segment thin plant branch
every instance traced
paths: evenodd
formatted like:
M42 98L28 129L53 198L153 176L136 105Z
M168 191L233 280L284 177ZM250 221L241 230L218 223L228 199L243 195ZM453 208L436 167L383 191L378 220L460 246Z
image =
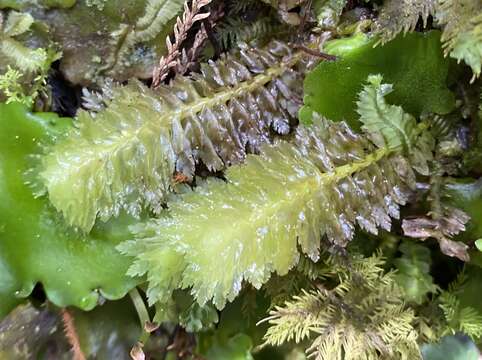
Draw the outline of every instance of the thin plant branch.
M206 19L211 14L208 12L204 13L200 13L201 9L213 0L193 0L190 9L186 1L184 5L184 12L182 18L178 17L174 28L174 42L173 44L169 36L166 39L166 44L168 51L166 56L161 57L159 64L154 70L152 87L157 88L167 77L171 69L176 68L179 62L179 59L181 55L181 45L186 40L188 32L195 22Z
M80 344L79 338L77 332L75 328L74 319L71 313L65 308L61 309L61 314L64 327L64 332L67 339L70 345L73 356L72 360L86 360L86 358L82 351Z

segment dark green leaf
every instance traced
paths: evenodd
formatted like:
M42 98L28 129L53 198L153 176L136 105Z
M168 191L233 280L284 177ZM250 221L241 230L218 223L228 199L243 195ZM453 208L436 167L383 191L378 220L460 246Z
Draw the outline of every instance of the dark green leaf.
M440 114L446 114L454 108L454 96L447 88L446 82L448 71L449 61L443 57L440 42L440 33L436 31L426 33L410 33L404 37L400 36L383 46L375 47L376 39L360 42L360 35L356 35L356 41L344 40L348 44L345 48L339 39L334 47L334 53L342 56L339 60L332 62L323 62L306 77L304 85L305 92L304 105L300 113L301 122L310 123L313 110L335 121L347 120L352 126L359 128L358 117L356 113L356 105L357 95L369 74L382 74L386 83L395 84L395 90L386 98L390 103L403 106L405 111L417 116L425 112L432 112Z
M5 315L19 299L29 295L37 282L42 283L48 298L58 306L74 305L85 310L92 309L97 303L100 296L110 299L122 298L137 282L125 275L130 260L115 251L115 246L127 236L127 229L130 219L125 218L96 227L89 237L82 237L64 226L58 214L53 211L46 198L34 198L31 190L25 183L24 173L32 166L29 155L38 151L41 143L45 143L71 126L69 119L62 119L53 114L32 114L19 104L0 105L0 311L0 317Z

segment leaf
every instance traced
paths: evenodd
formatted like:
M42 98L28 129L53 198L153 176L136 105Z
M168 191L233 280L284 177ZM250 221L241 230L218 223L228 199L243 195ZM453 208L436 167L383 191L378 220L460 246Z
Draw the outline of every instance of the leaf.
M301 53L293 53L287 45L274 41L264 50L242 46L235 55L221 58L217 63L211 62L202 66L202 75L194 74L193 79L178 76L172 86L162 86L157 93L134 81L126 87L116 87L107 107L99 113L79 112L77 127L62 141L55 145L43 159L43 169L40 175L47 189L50 201L65 217L68 223L88 232L98 218L105 221L125 210L137 218L144 207L158 213L167 196L174 186L172 178L176 170L191 180L197 163L203 162L210 171L222 170L228 165L241 162L248 152L258 152L262 143L269 142L273 133L287 134L296 121L295 117L299 107L301 72L306 66Z
M20 13L15 11L11 11L8 16L3 29L3 35L9 37L13 37L24 33L29 30L30 26L33 24L34 20L30 14L26 13Z
M400 36L383 46L374 47L375 39L362 43L357 35L357 41L344 49L345 53L339 60L332 62L322 62L310 73L306 77L304 85L304 105L300 113L300 122L309 123L312 117L312 113L316 112L335 121L346 120L353 128L358 129L360 125L356 111L356 102L357 96L369 74L381 74L387 83L395 84L395 90L387 97L387 101L391 104L402 106L405 111L417 117L423 113L448 114L454 107L454 96L446 86L449 61L443 57L440 42L440 33L436 31L425 33L409 33L404 37ZM337 49L341 49L341 45L338 41Z
M445 54L450 54L450 57L457 59L459 62L462 60L471 67L474 74L474 78L480 76L482 65L482 4L479 0L440 0L440 4L436 16L437 19L444 27L442 39Z
M209 181L194 192L181 195L160 218L132 227L137 239L122 244L119 248L122 252L136 257L129 274L142 275L146 272L149 284L148 296L150 303L164 300L174 288L169 289L165 284L174 284L180 279L179 287L188 288L201 305L210 300L221 310L227 301L232 301L240 291L244 280L259 289L274 272L283 275L296 265L300 255L297 247L315 261L319 256L321 235L326 235L328 244L336 247L345 246L353 236L356 223L369 232L377 234L377 227L390 230L390 217L399 218L398 204L405 204L409 186L414 186L412 171L404 159L398 156L386 158L390 151L386 148L365 152L371 145L362 137L355 134L343 123L326 122L309 129L299 128L295 146L281 141L277 146L263 146L260 156L248 156L246 164L230 167L226 173L227 183L217 180ZM171 257L171 267L165 265L165 256Z
M46 50L42 48L35 49L31 49L25 46L21 43L16 40L9 38L5 38L1 40L0 46L0 50L2 54L9 58L17 67L23 71L31 72L35 72L40 70L44 65L47 62L48 58Z
M481 251L482 251L482 239L477 239L475 242L475 244L478 250Z
M0 264L0 318L8 312L15 301L27 297L37 283L41 283L49 300L58 306L74 305L85 310L92 309L102 298L115 299L122 298L137 282L124 275L130 262L114 249L117 244L128 236L127 226L133 220L125 216L115 221L96 227L89 237L81 236L66 228L49 205L47 198L34 198L23 174L33 165L28 156L41 150L39 144L45 144L64 133L71 125L70 119L61 119L52 114L34 114L17 104L0 104Z
M430 273L432 263L429 249L421 245L404 240L398 250L402 252L402 256L394 260L394 264L398 270L395 276L397 284L401 287L405 294L406 301L412 301L418 304L422 304L426 299L428 293L435 293L437 288Z
M445 255L458 258L463 261L469 261L470 257L468 253L468 246L464 243L451 240L453 236L465 231L465 225L471 218L462 210L448 206L442 206L443 213L434 218L430 217L419 217L411 219L404 219L402 223L402 227L405 236L422 239L433 238L437 239L439 243L440 249Z
M359 99L357 103L357 111L360 116L360 120L364 131L378 147L387 147L394 150L399 150L404 149L410 152L413 146L412 141L416 138L417 128L417 124L415 119L412 115L405 113L400 106L386 104L385 97L394 91L391 84L382 84L383 79L381 75L370 75L367 80L368 84L359 95Z
M479 351L473 342L467 337L459 335L454 336L447 336L441 339L440 343L434 344L424 344L421 349L423 358L423 360L478 360L480 355Z

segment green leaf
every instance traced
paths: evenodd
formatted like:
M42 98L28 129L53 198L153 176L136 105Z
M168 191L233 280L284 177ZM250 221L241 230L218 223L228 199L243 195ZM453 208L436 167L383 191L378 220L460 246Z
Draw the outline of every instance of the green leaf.
M435 293L438 287L434 284L432 276L430 274L431 262L430 250L425 246L404 240L398 249L402 252L402 256L394 260L394 264L398 270L395 276L397 284L400 286L405 294L405 299L420 304L424 302L428 293Z
M0 316L6 315L16 300L28 296L39 281L42 285L50 301L59 306L75 305L85 310L92 309L102 297L113 299L122 298L137 282L124 275L130 262L115 250L115 246L128 236L127 226L133 220L125 216L116 221L96 227L89 237L80 236L67 228L45 198L35 198L30 187L26 183L25 172L33 166L29 156L40 151L40 144L45 144L64 133L71 125L70 119L62 119L53 114L35 114L29 112L19 104L0 104L0 265Z
M127 86L113 88L113 99L105 99L106 107L98 113L80 111L76 129L64 140L55 145L43 159L42 178L52 203L65 217L68 223L89 232L98 217L104 222L122 210L138 217L144 207L158 214L169 193L174 188L173 177L175 170L192 180L197 163L202 163L211 171L217 171L243 160L247 152L258 152L261 144L268 142L273 134L287 134L295 120L301 97L300 83L306 64L301 53L292 51L286 44L274 41L262 50L240 46L237 52L216 62L202 65L200 74L189 77L178 76L170 86L161 86L156 93L139 82L133 81Z
M328 243L337 246L345 246L353 236L356 224L373 233L380 227L389 230L391 225L390 216L397 218L399 214L398 204L404 204L409 186L414 186L413 173L407 162L401 157L384 158L391 152L386 148L374 150L364 138L355 134L343 123L326 122L311 128L299 128L295 145L281 142L275 146L264 146L260 156L248 156L246 164L229 168L226 173L228 182L213 180L191 192L179 197L160 218L132 227L137 239L120 245L121 252L137 257L129 272L134 275L147 274L149 285L148 296L151 303L165 300L176 286L188 288L201 305L210 300L220 309L239 294L244 280L259 289L274 272L284 276L299 261L299 249L315 261L319 257L320 235L326 234Z
M28 30L34 21L33 17L27 13L20 13L12 10L9 14L4 26L3 31L4 36L11 37L16 36L22 34Z
M356 111L356 98L369 74L382 74L386 83L395 84L395 90L386 98L389 103L402 106L405 111L415 116L425 113L447 114L453 109L455 104L453 95L447 88L447 78L449 62L443 55L440 42L440 32L432 31L428 33L409 33L404 37L400 36L383 46L375 47L376 39L363 43L357 40L358 47L353 46L344 49L345 53L339 60L332 62L322 62L310 73L306 77L304 85L305 94L303 107L300 113L301 122L310 123L313 111L335 121L345 120L354 128L360 128ZM340 49L342 44L338 44L336 48Z
M474 343L469 338L458 335L456 336L445 336L438 344L424 344L421 349L423 358L423 360L478 360L480 354Z
M413 146L412 141L416 138L417 126L416 120L412 115L405 113L400 106L386 104L385 97L393 92L393 86L389 84L382 84L383 79L381 75L370 75L368 78L368 83L361 92L357 104L357 111L360 116L360 120L363 129L378 147L387 147L391 149L398 150L405 149L411 151Z
M478 250L481 251L482 251L482 239L479 239L475 241L475 244Z

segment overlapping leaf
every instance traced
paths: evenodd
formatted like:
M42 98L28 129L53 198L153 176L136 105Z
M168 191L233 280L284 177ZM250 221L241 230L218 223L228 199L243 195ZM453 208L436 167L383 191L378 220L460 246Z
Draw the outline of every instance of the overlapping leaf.
M414 175L408 162L400 156L385 157L392 151L386 147L375 150L364 137L353 133L345 123L322 122L311 128L298 128L294 145L282 141L274 146L264 146L260 156L248 156L246 164L229 168L226 174L228 181L212 180L194 192L186 194L170 205L169 210L158 219L137 225L134 229L137 239L121 244L120 251L137 257L129 272L133 276L147 274L149 283L148 297L151 303L168 299L175 286L189 288L201 305L210 300L219 308L235 298L245 281L258 288L268 280L272 273L285 274L298 262L300 254L298 248L314 260L319 256L321 235L326 235L329 246L345 246L353 236L356 224L370 232L377 234L377 228L390 229L390 217L399 218L398 204L405 204L408 189L414 186Z
M202 162L211 170L222 170L226 165L240 162L248 152L257 152L261 144L269 142L273 133L287 134L295 122L301 96L299 86L302 77L299 71L307 66L301 54L292 52L288 46L279 42L273 42L264 50L241 47L237 53L204 65L200 74L193 75L193 79L178 77L171 86L165 86L154 92L137 82L114 89L113 99L109 100L106 108L98 113L81 112L78 119L78 129L70 133L66 140L58 143L44 159L41 176L53 205L63 213L68 223L89 231L98 217L106 220L124 210L137 217L144 206L157 212L172 186L172 175L176 170L191 179L197 163Z

